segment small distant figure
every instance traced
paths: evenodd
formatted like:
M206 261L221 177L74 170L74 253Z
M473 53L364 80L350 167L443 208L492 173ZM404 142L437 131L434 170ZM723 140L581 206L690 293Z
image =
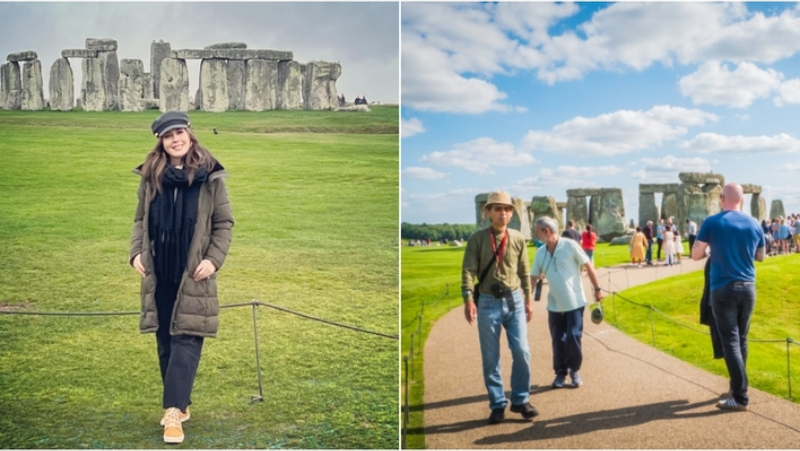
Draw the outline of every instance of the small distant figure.
M216 128L213 128L213 132L215 135L219 133L218 132Z
M367 105L367 101L365 96L359 96L357 95L354 102L355 105Z
M344 107L346 103L346 100L344 95L342 92L342 94L338 96L339 105L340 107Z

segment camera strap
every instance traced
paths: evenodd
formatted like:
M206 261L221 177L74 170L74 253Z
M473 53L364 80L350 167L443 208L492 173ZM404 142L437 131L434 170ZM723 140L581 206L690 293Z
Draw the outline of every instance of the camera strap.
M495 234L493 229L490 226L491 241L493 253L496 260L496 265L495 274L499 273L508 238L508 233L507 229L504 230L504 234L499 249L497 247Z

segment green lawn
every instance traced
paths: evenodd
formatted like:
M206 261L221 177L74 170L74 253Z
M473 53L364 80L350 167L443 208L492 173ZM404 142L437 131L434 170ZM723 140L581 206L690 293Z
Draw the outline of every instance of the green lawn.
M218 276L220 304L248 302L254 299L369 330L396 335L398 311L398 108L376 107L368 114L298 111L190 113L196 134L229 171L228 188L236 222L230 253ZM139 307L139 277L127 262L138 177L131 173L155 143L148 126L159 113L81 113L0 111L0 257L0 308L42 311L137 311ZM258 310L260 361L263 374L264 403L249 403L258 390L251 307L221 310L219 337L206 341L193 395L192 419L185 425L185 448L398 448L398 341L327 325L263 307ZM97 317L55 317L0 315L0 448L161 448L161 388L153 334L139 335L137 316Z

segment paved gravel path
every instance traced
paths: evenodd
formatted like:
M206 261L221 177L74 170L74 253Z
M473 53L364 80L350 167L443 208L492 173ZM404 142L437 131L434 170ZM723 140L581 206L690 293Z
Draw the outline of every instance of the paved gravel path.
M628 337L605 323L596 325L589 321L587 308L584 337L583 386L577 389L549 389L553 377L545 298L548 289L545 283L541 302L534 302L534 316L529 326L529 339L532 355L531 402L541 413L531 422L507 411L505 423L488 426L488 400L482 378L479 346L476 327L466 324L462 309L454 309L435 324L425 344L424 430L427 448L471 449L482 448L558 448L562 449L577 448L768 448L797 449L800 445L800 406L751 388L749 412L723 412L713 406L728 388L728 379L701 370ZM603 287L616 291L669 276L702 269L702 263L685 260L682 265L633 268L617 267L598 271ZM503 336L502 373L508 391L511 359ZM584 288L591 285L586 278Z

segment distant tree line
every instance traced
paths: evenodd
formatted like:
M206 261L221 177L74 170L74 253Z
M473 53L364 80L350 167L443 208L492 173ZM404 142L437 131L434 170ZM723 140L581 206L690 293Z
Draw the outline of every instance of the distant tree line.
M457 240L465 240L478 229L475 224L428 224L424 223L420 225L403 222L401 225L401 237L405 240L411 239L418 240L425 240L430 239L433 241L440 241L446 238L448 241Z

